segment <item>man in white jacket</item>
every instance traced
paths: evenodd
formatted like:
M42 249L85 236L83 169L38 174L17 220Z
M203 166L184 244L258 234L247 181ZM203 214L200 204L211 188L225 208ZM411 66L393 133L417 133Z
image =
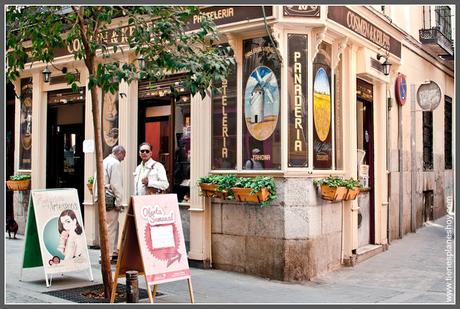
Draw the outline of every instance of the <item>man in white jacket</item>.
M106 217L108 229L109 249L110 254L112 255L111 260L112 263L116 263L118 255L118 249L119 213L123 211L122 201L123 199L123 193L122 172L120 164L124 159L126 154L126 151L123 146L118 145L112 148L112 153L103 160L106 207ZM97 199L97 190L95 190L94 195ZM93 188L97 189L97 183Z
M139 150L139 154L142 161L136 168L134 175L134 195L146 195L160 193L168 188L169 184L164 166L159 162L152 159L152 147L149 143L145 142L140 145Z

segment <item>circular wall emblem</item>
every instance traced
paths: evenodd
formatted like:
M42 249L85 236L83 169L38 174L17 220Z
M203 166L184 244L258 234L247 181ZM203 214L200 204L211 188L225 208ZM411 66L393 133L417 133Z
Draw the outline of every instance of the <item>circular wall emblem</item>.
M398 76L396 80L396 96L397 100L400 105L404 105L406 103L407 95L407 85L405 75L401 74L398 74Z
M314 98L313 102L314 110L314 123L316 132L320 141L324 142L327 138L330 130L331 124L331 107L330 86L328 77L326 71L321 67L317 72L315 76L314 83Z
M441 100L441 90L437 83L431 81L428 83L420 85L417 91L417 98L419 106L424 110L428 111L432 111L440 104Z
M248 78L245 89L244 104L245 122L249 132L254 138L260 141L266 140L268 138L273 134L277 124L279 112L280 98L279 89L276 76L271 69L265 66L259 66L252 71Z

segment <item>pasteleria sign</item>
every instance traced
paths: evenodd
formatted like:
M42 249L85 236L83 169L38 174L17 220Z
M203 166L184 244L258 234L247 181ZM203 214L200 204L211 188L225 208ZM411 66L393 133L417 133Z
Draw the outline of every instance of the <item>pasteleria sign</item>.
M112 289L111 302L115 300L115 292L119 277L126 277L126 271L136 270L145 277L149 299L152 304L158 284L168 282L187 279L188 283L191 302L194 303L190 272L188 263L177 198L177 194L161 194L157 195L131 196L119 250L119 256ZM153 295L150 288L151 284L154 286Z
M86 239L77 191L76 189L52 189L50 190L32 190L29 201L28 212L28 217L25 236L25 240L21 273L21 281L22 279L22 269L43 266L45 274L46 286L50 287L53 274L89 270L89 279L93 281L91 268Z

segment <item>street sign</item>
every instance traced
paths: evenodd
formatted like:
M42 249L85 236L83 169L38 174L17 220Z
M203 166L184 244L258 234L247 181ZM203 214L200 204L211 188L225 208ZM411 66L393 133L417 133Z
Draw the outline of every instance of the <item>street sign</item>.
M21 281L22 279L22 269L43 266L45 274L46 286L50 287L53 274L89 270L89 278L91 282L93 279L86 239L77 191L76 189L53 189L49 190L32 190L29 201L28 212L28 218L26 227L24 251L21 272Z
M178 203L177 194L157 194L155 195L131 196L131 197L123 230L118 259L112 291L111 302L114 303L116 287L120 277L125 277L127 271L137 271L145 277L149 299L152 304L156 293L157 285L161 283L187 279L188 283L191 302L194 303L190 272L189 268ZM153 296L149 286L154 285Z

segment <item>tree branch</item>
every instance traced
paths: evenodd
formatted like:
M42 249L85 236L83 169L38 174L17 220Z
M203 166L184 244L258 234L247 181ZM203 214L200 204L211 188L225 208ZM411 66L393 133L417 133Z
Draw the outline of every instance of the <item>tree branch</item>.
M88 68L90 74L94 73L93 63L91 56L92 53L89 46L89 43L86 31L87 31L84 20L83 13L84 7L82 6L81 5L78 9L76 6L72 6L72 10L76 13L81 35L82 43L84 45L86 58L85 57L85 62Z

